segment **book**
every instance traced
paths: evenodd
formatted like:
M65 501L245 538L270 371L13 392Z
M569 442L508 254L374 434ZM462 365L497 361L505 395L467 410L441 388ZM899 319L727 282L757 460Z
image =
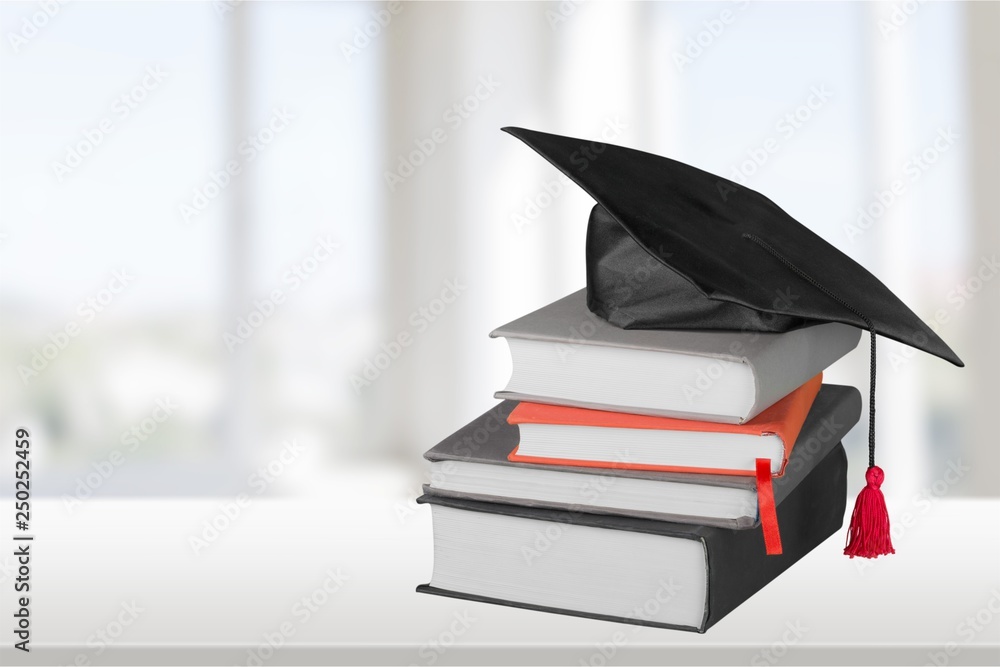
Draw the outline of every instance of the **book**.
M602 411L589 409L522 402L511 413L507 422L518 425L520 433L519 446L509 454L509 460L529 463L624 468L722 474L755 475L757 459L768 459L771 475L780 475L802 426L822 383L821 373L744 424L726 424Z
M852 350L860 339L860 330L840 323L807 324L784 333L675 330L628 330L615 327L591 312L587 307L586 290L581 290L492 331L491 336L506 338L514 367L506 388L496 394L497 398L639 414L728 423L742 423L753 418Z
M417 501L431 504L434 533L434 567L430 582L417 588L419 592L556 613L703 633L840 528L845 513L847 458L842 445L836 444L776 507L784 531L782 555L766 556L761 532L505 504L426 494Z
M506 420L519 404L505 400L436 445L423 455L430 463L430 483L423 488L426 494L577 512L608 514L743 529L759 526L755 477L637 470L617 467L603 468L526 463L508 460L509 455L519 444L519 428ZM821 387L800 430L781 476L772 480L774 499L779 504L812 468L832 450L860 418L862 403L859 391L853 387L826 384Z

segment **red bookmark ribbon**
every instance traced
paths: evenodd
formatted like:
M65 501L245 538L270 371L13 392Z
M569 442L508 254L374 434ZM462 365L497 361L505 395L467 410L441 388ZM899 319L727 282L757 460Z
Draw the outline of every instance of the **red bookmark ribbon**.
M782 555L782 547L776 512L776 506L774 498L771 471L771 460L764 458L757 458L756 465L757 494L761 526L763 533L767 555Z

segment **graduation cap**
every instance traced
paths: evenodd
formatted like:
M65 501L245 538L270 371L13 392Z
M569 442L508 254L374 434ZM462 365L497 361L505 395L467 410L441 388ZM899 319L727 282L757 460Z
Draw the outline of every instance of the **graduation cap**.
M946 343L869 271L786 213L766 196L726 179L671 159L624 147L510 127L503 130L523 141L598 201L590 216L586 245L588 308L611 323L625 329L695 329L782 332L812 323L839 322L869 331L871 344L869 468L853 514L845 555L871 557L894 552L889 535L889 520L880 486L885 475L875 464L876 333L961 366L965 365Z

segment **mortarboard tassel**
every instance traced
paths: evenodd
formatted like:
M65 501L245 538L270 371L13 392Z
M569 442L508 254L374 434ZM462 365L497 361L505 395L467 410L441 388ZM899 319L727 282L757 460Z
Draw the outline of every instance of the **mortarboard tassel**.
M891 540L889 517L884 497L880 487L884 479L884 471L875 465L875 405L876 383L876 335L874 323L859 310L817 281L757 235L745 233L741 236L757 244L805 281L812 285L859 317L867 326L870 337L870 389L869 412L869 465L866 475L867 484L860 492L852 515L844 554L851 557L875 558L881 555L895 553Z
M844 554L851 557L875 558L879 556L896 553L891 543L890 524L885 499L880 487L884 479L884 471L875 464L875 398L876 376L876 333L868 321L871 345L869 419L869 466L866 472L866 485L859 493L849 526L848 539Z

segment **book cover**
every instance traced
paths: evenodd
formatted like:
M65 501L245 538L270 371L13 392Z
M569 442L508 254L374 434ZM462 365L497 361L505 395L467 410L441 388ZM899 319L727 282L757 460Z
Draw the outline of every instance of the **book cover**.
M567 466L521 463L509 460L508 456L518 443L518 428L506 421L518 404L513 401L503 401L443 440L423 455L430 462L466 462L501 466L542 468L554 471L570 471L595 476L627 477L684 484L696 484L756 491L755 477ZM780 503L804 478L807 473L835 447L859 420L862 407L861 395L855 387L825 384L821 387L803 424L782 476L772 480L775 503ZM604 509L599 506L574 504L570 505L436 489L433 481L423 489L428 494L500 503L517 504L603 514L624 514L637 518L669 519L680 522L697 522L735 529L754 528L760 524L757 520L730 520L682 515L666 516Z
M626 517L562 511L509 504L492 503L428 494L421 496L417 502L441 505L471 512L494 513L563 524L589 526L614 531L635 531L661 536L666 539L696 540L703 545L707 575L707 593L701 623L689 625L673 625L632 617L606 615L594 610L549 607L516 599L503 599L471 594L458 590L447 590L426 584L416 587L419 592L582 617L698 632L703 633L842 527L846 503L847 457L842 445L836 444L777 505L777 513L785 534L783 554L775 556L765 555L764 538L760 531L730 529ZM492 572L483 572L483 577L494 577ZM579 585L587 585L582 578Z
M527 402L521 402L507 418L510 424L550 424L604 428L614 428L723 433L757 436L775 434L781 439L784 449L784 459L777 477L782 475L789 456L822 383L821 373L765 410L755 418L742 424L732 424L640 415ZM595 467L753 476L754 470L650 465L639 463L595 461L582 458L553 458L523 455L515 448L507 457L516 462Z
M583 344L669 352L747 364L754 374L755 400L748 414L741 417L712 416L712 420L737 423L751 419L825 369L857 346L861 331L841 323L827 323L800 327L784 333L718 331L621 329L593 314L587 307L586 290L580 290L494 330L490 337L519 338L560 343L572 349ZM496 398L617 411L620 407L596 404L584 404L551 396L533 396L514 391L503 390L496 393ZM704 419L705 415L657 410L629 410L633 412L687 419Z

